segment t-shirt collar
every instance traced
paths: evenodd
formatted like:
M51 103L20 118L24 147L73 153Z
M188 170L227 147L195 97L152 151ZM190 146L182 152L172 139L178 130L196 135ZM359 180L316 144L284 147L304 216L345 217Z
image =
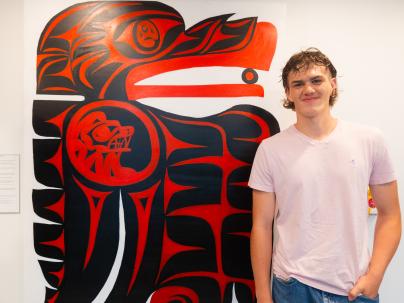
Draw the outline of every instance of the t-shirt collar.
M341 126L342 122L341 120L337 119L335 128L324 138L320 140L316 139L314 139L304 134L296 128L295 124L292 124L289 128L290 131L294 133L302 139L307 142L313 145L324 144L326 144L330 142L335 136L338 132Z

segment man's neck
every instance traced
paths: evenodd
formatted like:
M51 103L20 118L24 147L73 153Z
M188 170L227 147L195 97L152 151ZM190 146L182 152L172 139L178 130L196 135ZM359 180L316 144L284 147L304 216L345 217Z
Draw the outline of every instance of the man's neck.
M310 118L297 116L297 121L295 125L296 129L305 135L313 139L317 140L321 140L327 137L335 128L337 124L337 119L333 117L332 118L331 114Z

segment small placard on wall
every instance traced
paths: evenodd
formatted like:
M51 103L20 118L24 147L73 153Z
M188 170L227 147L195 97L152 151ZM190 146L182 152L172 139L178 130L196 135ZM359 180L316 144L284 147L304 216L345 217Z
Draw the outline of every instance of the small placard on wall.
M18 213L20 209L20 160L18 154L0 154L0 213Z

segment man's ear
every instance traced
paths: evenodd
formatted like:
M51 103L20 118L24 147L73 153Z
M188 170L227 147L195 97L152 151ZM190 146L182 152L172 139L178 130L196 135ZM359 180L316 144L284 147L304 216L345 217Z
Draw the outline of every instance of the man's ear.
M331 78L331 80L332 88L335 89L337 88L337 79L335 78Z
M289 88L285 88L285 93L286 97L290 102L289 95L290 91Z

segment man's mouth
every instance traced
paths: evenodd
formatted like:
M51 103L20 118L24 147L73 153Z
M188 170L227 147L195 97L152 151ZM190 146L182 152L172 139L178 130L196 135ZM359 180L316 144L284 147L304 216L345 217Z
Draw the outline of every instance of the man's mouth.
M310 103L318 100L320 98L318 97L310 97L306 98L303 98L302 101L305 102Z

